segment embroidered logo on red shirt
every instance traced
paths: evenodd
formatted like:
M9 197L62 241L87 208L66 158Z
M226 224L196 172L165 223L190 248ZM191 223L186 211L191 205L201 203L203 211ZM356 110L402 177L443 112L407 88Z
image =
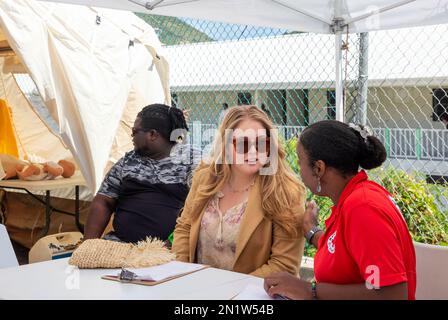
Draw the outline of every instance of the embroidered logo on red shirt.
M327 243L328 251L332 254L336 253L335 252L335 246L334 242L336 235L337 231L336 231L328 238Z

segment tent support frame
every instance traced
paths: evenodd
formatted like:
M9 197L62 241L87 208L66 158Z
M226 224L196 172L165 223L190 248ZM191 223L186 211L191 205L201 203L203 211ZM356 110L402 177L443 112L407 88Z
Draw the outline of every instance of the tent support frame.
M343 19L334 19L332 24L330 28L335 35L335 76L336 110L336 120L344 122L344 105L343 92L344 88L343 79L343 68L342 45L342 35L344 28L346 25Z

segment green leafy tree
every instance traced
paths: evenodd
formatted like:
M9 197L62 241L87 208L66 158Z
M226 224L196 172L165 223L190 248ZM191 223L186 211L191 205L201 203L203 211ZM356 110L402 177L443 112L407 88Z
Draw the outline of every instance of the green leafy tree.
M189 24L176 17L161 16L139 13L134 13L154 28L161 42L165 45L174 45L213 41L213 39L203 32L200 31Z

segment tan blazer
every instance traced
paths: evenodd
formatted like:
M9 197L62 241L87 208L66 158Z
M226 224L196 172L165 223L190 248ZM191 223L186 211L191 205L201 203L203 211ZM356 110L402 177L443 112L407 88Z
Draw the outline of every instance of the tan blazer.
M286 271L294 275L298 274L304 247L304 240L301 227L297 238L290 237L276 224L264 217L262 206L262 197L260 189L259 178L249 193L248 203L242 219L236 246L236 256L233 271L264 277L274 272ZM185 203L184 209L177 221L172 249L178 260L188 262L196 262L196 249L202 217L205 211L208 200L198 201L197 196L198 186L209 183L207 169L196 171L191 188ZM300 214L304 214L304 194L293 195L297 202L296 209ZM200 212L199 216L193 217L195 212Z

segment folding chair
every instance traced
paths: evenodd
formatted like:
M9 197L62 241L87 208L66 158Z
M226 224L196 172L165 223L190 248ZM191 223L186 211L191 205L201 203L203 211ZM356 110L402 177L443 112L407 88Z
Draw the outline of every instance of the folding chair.
M19 266L18 261L16 256L8 233L6 227L2 224L0 224L0 268L12 267Z
M417 284L416 299L424 299L422 300L431 299L448 299L448 247L442 246L430 245L414 242L416 257Z

